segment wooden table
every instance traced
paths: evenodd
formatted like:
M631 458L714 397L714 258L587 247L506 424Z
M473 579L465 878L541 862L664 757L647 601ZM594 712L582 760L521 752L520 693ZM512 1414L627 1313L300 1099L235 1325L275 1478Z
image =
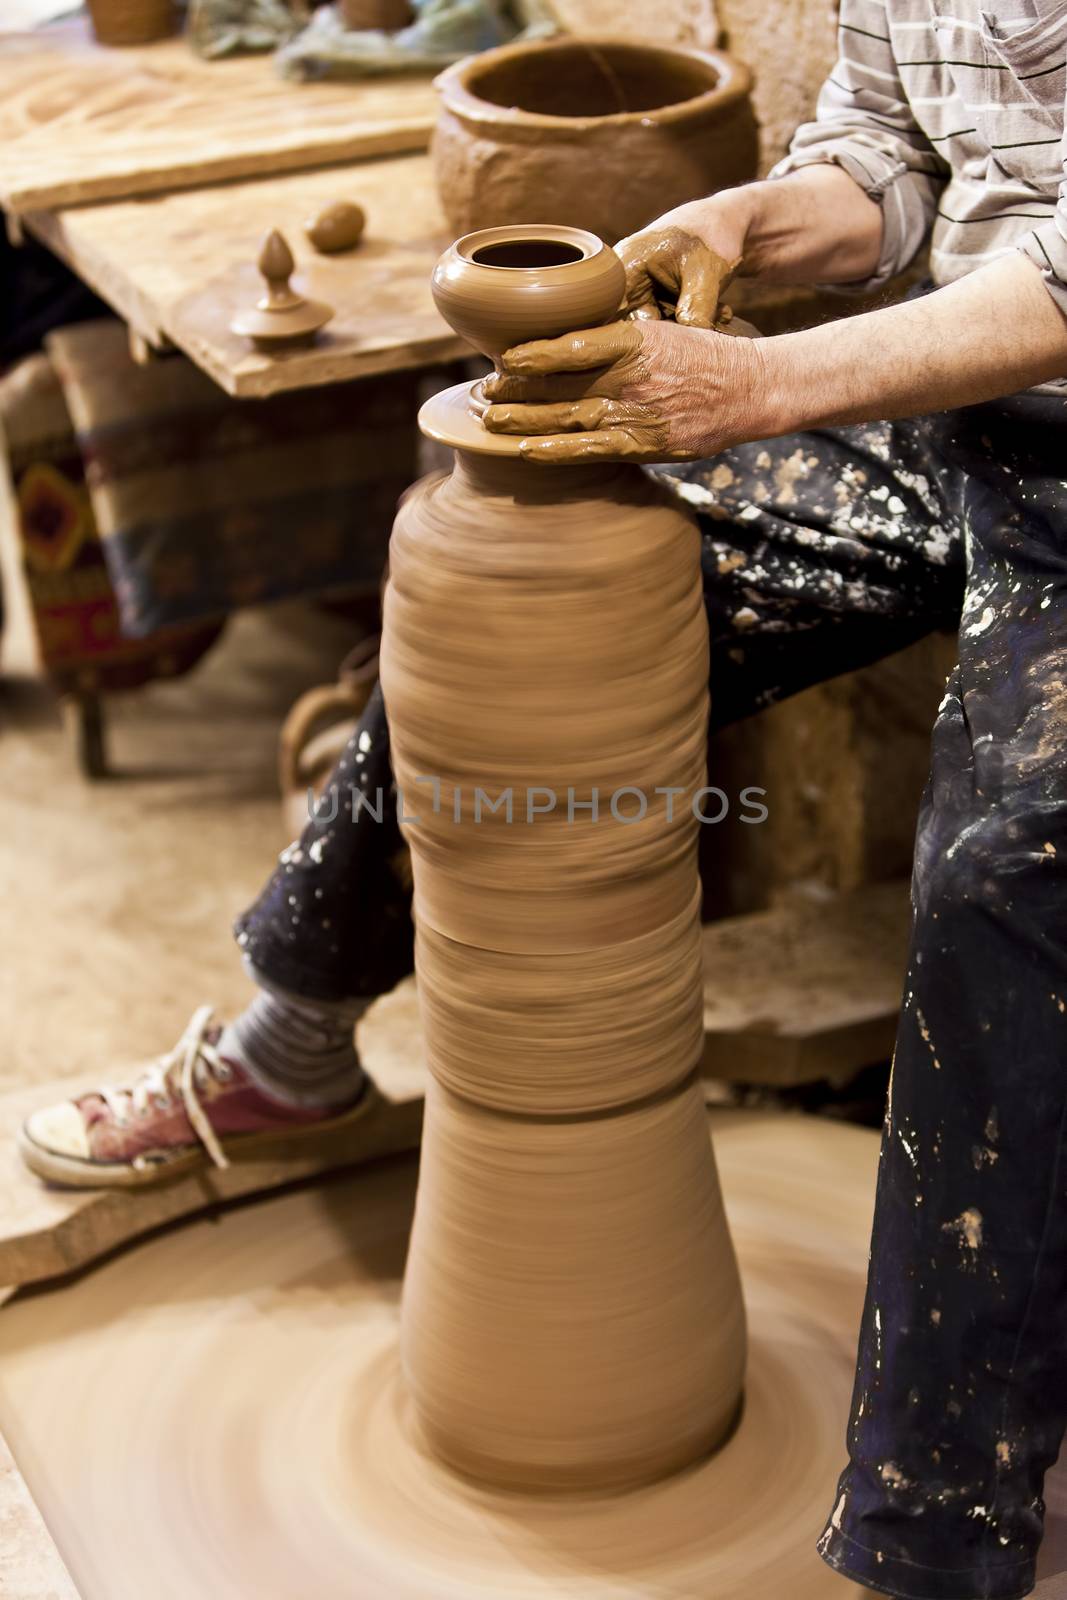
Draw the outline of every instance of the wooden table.
M430 74L336 83L293 83L279 78L268 55L252 55L205 62L182 37L127 49L109 49L95 44L84 15L27 33L0 33L0 204L9 214L188 187L226 179L309 168L371 155L426 147L438 112Z
M431 269L447 238L427 156L421 154L368 161L295 174L68 209L27 213L23 223L121 315L144 347L179 347L231 395L251 398L451 360L470 352L435 312L429 288ZM263 354L228 330L235 309L253 302L262 289L254 262L262 235L273 226L282 228L298 260L297 286L336 307L336 318L309 348L280 355ZM353 198L365 207L368 220L365 238L356 250L332 257L318 255L305 240L302 223L319 205L338 198Z
M180 348L230 395L251 398L448 361L468 352L437 315L428 290L432 265L448 237L425 150L436 114L436 92L425 74L349 83L297 84L282 81L265 55L205 63L179 38L129 50L104 49L92 42L84 17L29 33L0 33L0 200L11 226L40 238L127 322L137 357L168 347ZM310 348L276 356L261 353L228 331L231 317L263 291L254 263L262 237L272 226L283 229L298 261L297 286L332 305L338 315ZM358 250L331 257L318 255L305 239L303 224L322 205L338 198L355 198L368 213L367 232Z

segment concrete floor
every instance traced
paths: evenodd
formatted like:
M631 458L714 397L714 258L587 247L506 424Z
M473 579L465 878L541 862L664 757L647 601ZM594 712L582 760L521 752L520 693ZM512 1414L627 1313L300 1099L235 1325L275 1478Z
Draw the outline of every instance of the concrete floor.
M305 606L279 607L237 615L214 649L189 676L108 700L109 748L116 777L92 784L80 777L55 694L36 671L30 626L13 538L6 484L0 483L0 559L8 617L0 647L0 1089L99 1070L104 1082L173 1044L195 1005L210 1001L225 1011L240 1006L249 989L229 933L232 917L252 899L284 840L275 770L278 726L293 701L307 686L328 681L356 636L354 625Z

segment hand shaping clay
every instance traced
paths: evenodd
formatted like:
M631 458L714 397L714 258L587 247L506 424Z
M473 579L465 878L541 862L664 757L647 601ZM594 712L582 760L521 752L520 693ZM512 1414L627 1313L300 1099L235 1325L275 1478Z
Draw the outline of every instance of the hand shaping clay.
M440 1456L466 1473L517 1487L607 1487L661 1476L712 1449L728 1431L740 1398L746 1344L740 1287L695 1076L702 1034L696 828L690 801L705 779L707 644L696 525L638 469L612 464L540 471L477 440L448 477L427 479L406 498L393 531L381 660L394 763L413 860L418 972L431 1086L402 1317L403 1365L422 1432ZM463 241L462 293L454 299L465 335L486 351L511 342L514 317L528 338L555 330L585 283L610 316L623 284L598 249L583 244L581 264L558 256L560 229L522 238Z

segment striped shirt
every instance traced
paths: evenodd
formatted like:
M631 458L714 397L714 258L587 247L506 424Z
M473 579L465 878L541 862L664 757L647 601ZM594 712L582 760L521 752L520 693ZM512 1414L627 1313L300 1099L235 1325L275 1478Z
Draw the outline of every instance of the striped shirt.
M1039 265L1050 293L1067 315L1067 0L841 0L838 61L819 96L815 120L799 128L787 157L770 173L773 178L813 163L833 162L845 169L884 210L881 256L874 277L856 288L874 289L908 265L929 237L932 278L946 285L1010 249L1020 249ZM1067 379L1043 386L1046 392L1067 393Z

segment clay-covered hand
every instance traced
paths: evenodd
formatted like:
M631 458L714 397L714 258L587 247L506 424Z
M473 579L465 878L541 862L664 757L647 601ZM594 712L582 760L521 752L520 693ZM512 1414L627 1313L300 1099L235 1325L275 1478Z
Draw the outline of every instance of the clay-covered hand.
M626 288L623 309L635 318L656 320L667 316L679 324L710 329L719 317L721 295L742 262L739 255L728 260L697 235L678 223L646 230L622 240L615 248L626 270Z
M484 380L484 393L490 403L482 419L489 432L524 436L519 451L527 459L545 463L605 459L656 462L702 459L744 439L760 437L761 420L755 405L764 388L760 342L653 320L622 322L517 346L503 354L501 371Z

